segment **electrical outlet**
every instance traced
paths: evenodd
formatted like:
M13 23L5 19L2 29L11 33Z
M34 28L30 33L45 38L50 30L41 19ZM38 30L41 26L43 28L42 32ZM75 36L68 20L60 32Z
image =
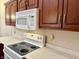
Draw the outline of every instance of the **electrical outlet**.
M16 34L16 31L14 31L14 34Z
M51 37L51 40L55 39L55 36L53 35L51 35L50 39Z

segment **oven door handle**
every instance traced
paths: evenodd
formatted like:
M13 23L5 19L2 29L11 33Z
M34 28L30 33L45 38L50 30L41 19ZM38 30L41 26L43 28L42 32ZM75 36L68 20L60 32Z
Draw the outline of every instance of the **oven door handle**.
M5 52L4 53L4 59L11 58L9 59L14 59L10 56Z

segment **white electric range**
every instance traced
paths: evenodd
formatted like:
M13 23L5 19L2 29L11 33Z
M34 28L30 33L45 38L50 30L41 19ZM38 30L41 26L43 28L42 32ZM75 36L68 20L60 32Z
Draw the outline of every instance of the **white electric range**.
M13 44L5 46L4 47L4 59L28 59L24 57L26 56L24 55L26 55L36 50L45 46L45 36L37 34L30 33L26 33L25 32L24 37L22 42L20 42Z

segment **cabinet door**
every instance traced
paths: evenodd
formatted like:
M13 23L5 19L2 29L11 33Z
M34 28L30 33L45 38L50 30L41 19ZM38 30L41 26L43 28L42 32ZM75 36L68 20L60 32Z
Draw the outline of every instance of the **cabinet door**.
M6 25L10 25L11 24L10 17L10 4L6 4L5 9L5 23Z
M10 10L11 16L10 14L11 18L11 25L15 25L16 20L16 16L17 8L17 0L15 0L11 2L11 6Z
M18 0L18 11L26 10L27 8L28 0Z
M60 0L39 0L39 4L40 12L40 27L47 28L61 28L62 16L62 5L63 3L62 2L64 1Z
M28 9L31 8L29 9L33 8L37 8L39 4L38 5L39 0L28 0Z
M64 0L64 15L63 28L70 30L74 30L79 31L79 0Z
M0 59L3 59L4 55L3 50L3 46L4 46L1 42L0 44Z

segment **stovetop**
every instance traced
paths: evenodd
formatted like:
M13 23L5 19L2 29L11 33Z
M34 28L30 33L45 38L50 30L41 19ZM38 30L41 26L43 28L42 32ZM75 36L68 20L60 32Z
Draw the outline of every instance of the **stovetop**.
M14 51L22 56L27 54L39 48L41 48L37 46L26 42L20 42L12 45L8 45L8 47Z

